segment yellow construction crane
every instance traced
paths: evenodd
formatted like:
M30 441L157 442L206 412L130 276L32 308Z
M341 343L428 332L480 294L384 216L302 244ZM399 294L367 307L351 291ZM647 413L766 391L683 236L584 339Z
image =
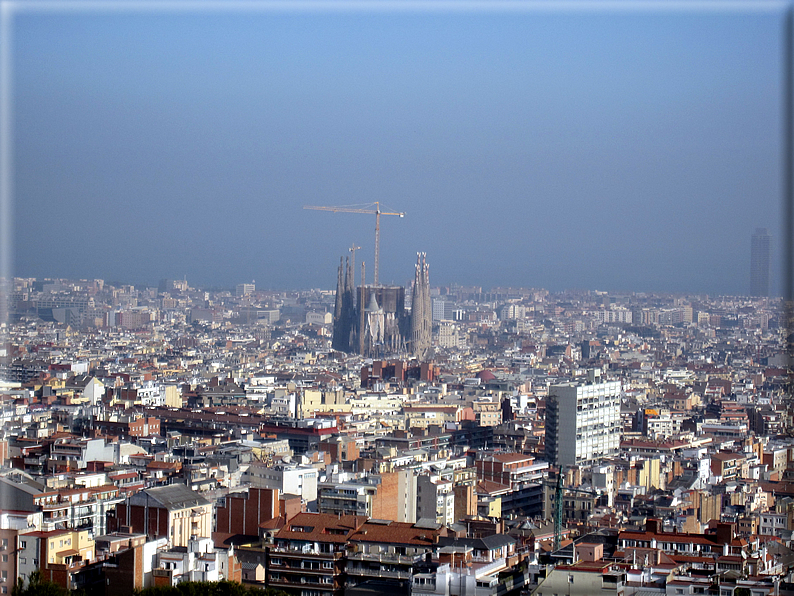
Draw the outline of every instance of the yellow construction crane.
M376 201L370 204L360 205L336 206L305 206L302 208L306 209L336 212L370 214L376 215L375 236L374 263L374 285L379 286L379 253L380 231L380 215L391 215L404 217L406 213L400 212L386 212L380 210L380 203Z

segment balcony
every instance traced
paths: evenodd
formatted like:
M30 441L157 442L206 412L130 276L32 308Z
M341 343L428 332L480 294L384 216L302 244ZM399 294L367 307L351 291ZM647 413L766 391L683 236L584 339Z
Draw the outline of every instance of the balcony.
M155 577L167 578L171 581L173 570L169 570L157 568L152 569L152 575Z
M304 557L308 556L334 560L342 558L345 554L344 551L328 552L322 552L312 548L280 546L271 549L271 554L277 554L283 557L287 557L291 558L298 557Z
M269 583L280 586L297 588L309 586L316 588L325 589L330 591L334 590L335 582L329 583L319 581L319 577L315 578L311 577L298 576L273 578L272 575L269 579Z
M475 574L477 579L493 574L506 569L507 565L505 558L500 558L485 565L476 569Z
M65 511L71 508L73 506L69 503L60 502L56 503L44 503L40 505L43 512L53 512L62 510Z
M419 596L426 593L434 593L436 589L436 582L434 578L424 578L414 577L412 588L412 592L415 596Z
M355 576L361 576L381 578L391 578L404 580L406 579L410 579L412 574L410 569L402 570L389 570L381 568L357 567L352 567L348 566L347 571L348 575Z
M348 560L353 561L365 561L392 564L397 564L410 565L417 561L422 559L424 555L400 555L392 553L372 553L354 552L348 554Z
M611 590L615 590L620 591L624 587L626 575L624 574L611 572L602 576L602 589Z
M334 567L326 568L318 564L312 565L312 561L305 561L291 560L277 565L270 565L275 569L289 573L291 572L304 574L302 573L322 574L326 575L333 574L335 571Z
M68 514L65 512L59 515L54 515L50 517L44 517L41 522L46 525L68 522L69 518Z

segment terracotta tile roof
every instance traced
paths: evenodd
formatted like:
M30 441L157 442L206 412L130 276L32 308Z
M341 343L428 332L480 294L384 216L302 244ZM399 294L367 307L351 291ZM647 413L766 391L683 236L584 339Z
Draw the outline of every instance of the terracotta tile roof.
M283 528L286 522L284 518L280 516L263 522L259 524L259 528L267 530L279 529Z
M277 540L291 540L313 542L345 543L351 534L366 522L367 518L363 516L348 515L338 516L331 514L307 513L301 513L293 517L274 537Z
M398 522L391 521L383 523L367 522L349 538L351 542L369 542L432 546L436 541L436 537L447 533L443 529L439 530L417 527L413 524L408 522Z
M509 491L511 486L487 480L482 480L477 483L476 492L480 494L492 494Z

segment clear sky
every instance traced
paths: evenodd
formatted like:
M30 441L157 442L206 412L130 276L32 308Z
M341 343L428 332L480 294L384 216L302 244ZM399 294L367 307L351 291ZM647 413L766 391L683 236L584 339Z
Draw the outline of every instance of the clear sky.
M375 217L302 210L302 205L345 205L377 201L407 217L381 217L381 282L407 283L412 277L416 251L426 251L433 285L444 284L735 294L749 291L750 236L756 227L768 227L776 245L781 239L782 9L754 10L750 2L736 10L427 10L309 10L55 11L18 10L13 21L13 75L15 176L14 275L90 277L154 284L161 278L182 278L201 286L227 286L255 279L259 288L334 287L339 259L354 242L371 278Z

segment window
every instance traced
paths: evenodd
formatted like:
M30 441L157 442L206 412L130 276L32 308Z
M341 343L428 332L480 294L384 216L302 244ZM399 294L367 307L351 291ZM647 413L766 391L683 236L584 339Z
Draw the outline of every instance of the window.
M28 548L26 546L26 542L27 541L24 540L20 541L20 548L24 549Z

